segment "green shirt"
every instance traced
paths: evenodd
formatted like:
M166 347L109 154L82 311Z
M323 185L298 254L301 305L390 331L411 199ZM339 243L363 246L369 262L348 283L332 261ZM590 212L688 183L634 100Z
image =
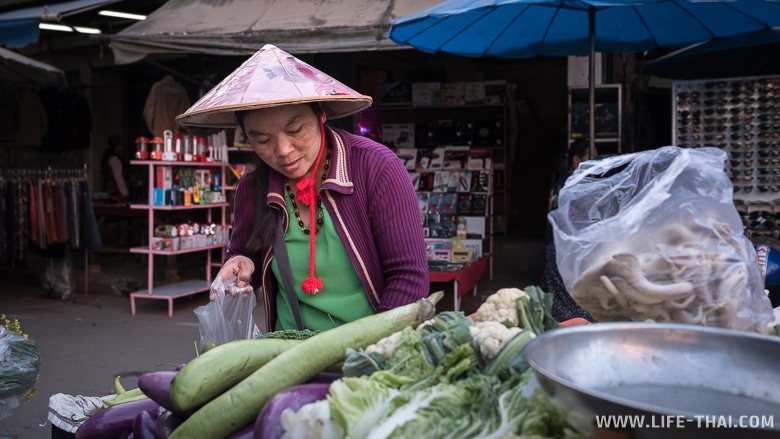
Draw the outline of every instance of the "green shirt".
M343 244L327 211L323 205L323 224L316 237L315 277L322 278L323 290L316 294L302 293L301 282L309 276L309 262L310 236L304 233L297 224L288 193L285 198L291 222L285 238L289 256L294 285L304 325L307 329L323 331L375 313L369 301ZM271 267L279 286L276 303L278 317L275 326L275 330L290 329L297 328L288 297L280 275L277 262L274 257ZM309 206L298 206L307 210Z

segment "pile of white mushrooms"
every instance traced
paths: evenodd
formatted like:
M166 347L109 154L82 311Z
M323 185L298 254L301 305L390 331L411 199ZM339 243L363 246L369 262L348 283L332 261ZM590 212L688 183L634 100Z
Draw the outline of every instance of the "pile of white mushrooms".
M760 330L766 324L756 321L753 311L769 307L767 298L763 296L763 281L750 242L726 223L719 222L715 216L703 224L701 216L682 215L688 219L669 221L643 230L629 239L602 244L582 263L582 275L577 279L570 292L575 301L600 321L643 321L649 319L659 322L672 322L748 330Z

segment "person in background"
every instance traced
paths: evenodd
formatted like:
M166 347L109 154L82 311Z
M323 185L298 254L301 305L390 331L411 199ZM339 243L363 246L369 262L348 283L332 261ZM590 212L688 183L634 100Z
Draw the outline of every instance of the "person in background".
M372 140L326 124L327 120L352 115L371 105L371 98L360 94L309 65L271 45L266 45L177 119L182 126L221 127L239 126L259 160L255 167L242 175L235 192L233 229L223 264L217 276L227 284L234 275L238 289L263 287L267 331L294 329L325 330L369 315L414 302L428 295L429 286L426 250L416 194L406 169L391 149Z
M101 168L103 180L103 187L105 192L114 194L122 201L126 201L129 195L129 191L125 180L124 173L125 172L124 161L122 154L123 150L121 139L118 135L112 135L107 140L107 146L104 152L101 163Z
M593 322L592 316L572 299L564 284L557 266L555 245L553 237L552 226L548 219L546 227L546 260L544 278L544 290L553 294L553 303L552 316L560 322L574 318L583 318ZM571 145L567 153L566 172L555 182L550 194L548 212L558 208L558 195L568 179L581 163L590 159L590 147L588 139L576 139Z

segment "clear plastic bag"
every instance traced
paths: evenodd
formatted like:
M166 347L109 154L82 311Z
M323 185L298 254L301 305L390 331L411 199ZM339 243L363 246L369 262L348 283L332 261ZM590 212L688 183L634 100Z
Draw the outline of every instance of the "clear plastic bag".
M553 227L558 267L567 289L575 301L598 321L642 321L648 319L761 332L772 319L772 307L766 294L754 247L743 233L743 225L733 202L733 187L725 171L726 152L716 148L685 149L674 147L664 148L584 162L568 180L560 193L558 209L548 214Z
M208 304L198 307L194 311L199 320L200 346L201 351L208 345L218 345L238 339L251 339L259 331L254 322L253 311L256 305L256 298L253 288L248 284L243 287L238 287L235 276L223 282L218 275L211 287L211 294L214 295L214 300Z
M6 418L14 413L26 399L35 386L40 369L40 355L35 342L14 332L7 330L4 326L0 326L0 419Z

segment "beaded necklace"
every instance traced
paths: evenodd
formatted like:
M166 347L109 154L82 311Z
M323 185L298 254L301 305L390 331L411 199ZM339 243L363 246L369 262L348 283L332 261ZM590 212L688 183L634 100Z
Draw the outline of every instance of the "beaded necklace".
M300 211L295 200L296 196L292 193L288 178L284 176L284 181L286 189L289 195L295 217L299 226L304 233L308 235L311 233L305 226L300 215ZM315 226L315 234L319 231L323 223L324 216L322 208L322 201L319 195L317 197L317 215ZM331 156L331 148L328 144L328 151L326 155L326 160L324 166L324 172L322 176L322 183L326 180L329 167L329 163Z

